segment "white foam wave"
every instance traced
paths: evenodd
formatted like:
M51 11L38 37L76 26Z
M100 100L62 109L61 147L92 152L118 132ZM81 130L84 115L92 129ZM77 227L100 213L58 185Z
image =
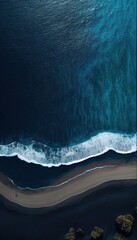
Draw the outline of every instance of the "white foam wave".
M100 133L95 136L91 137L89 140L79 144L73 146L60 148L52 148L44 144L33 141L30 145L26 146L18 142L13 142L9 144L5 145L0 145L0 156L4 156L8 157L15 156L29 163L33 163L48 167L64 165L69 165L83 161L89 158L98 156L110 150L113 150L119 153L125 154L135 152L137 149L137 134L121 134L106 132Z

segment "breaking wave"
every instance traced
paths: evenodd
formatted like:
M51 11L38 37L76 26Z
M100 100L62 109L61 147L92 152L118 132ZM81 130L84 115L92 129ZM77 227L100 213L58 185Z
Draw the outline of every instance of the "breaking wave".
M42 143L32 141L30 145L25 145L18 142L13 142L9 144L5 145L0 145L0 156L4 156L9 157L14 156L18 156L18 158L27 162L30 163L41 164L39 165L50 167L55 166L57 167L61 165L69 165L83 161L92 157L95 157L104 153L110 150L114 150L116 152L124 154L135 152L137 149L136 143L137 138L137 134L123 134L104 132L105 133L100 133L95 136L91 137L88 141L72 146L56 148L48 146Z

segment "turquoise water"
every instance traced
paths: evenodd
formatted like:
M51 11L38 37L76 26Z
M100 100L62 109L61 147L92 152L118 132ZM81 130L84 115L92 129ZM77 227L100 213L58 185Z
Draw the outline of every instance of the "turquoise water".
M1 104L0 113L1 118L0 133L0 156L12 156L16 155L23 160L49 166L64 164L70 164L81 161L91 157L99 155L111 149L121 153L128 153L136 151L136 40L136 0L108 0L55 1L28 1L24 2L15 0L11 1L0 0L0 19L2 23L0 27L1 34L0 38L1 90L2 88L0 99Z

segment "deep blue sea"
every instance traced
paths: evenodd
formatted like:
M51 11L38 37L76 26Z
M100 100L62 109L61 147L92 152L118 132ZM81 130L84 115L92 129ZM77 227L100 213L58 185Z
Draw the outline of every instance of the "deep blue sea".
M136 0L80 0L76 1L72 0L26 0L22 1L18 0L0 0L0 156L15 156L28 162L32 162L47 166L58 166L61 164L70 164L84 160L90 157L99 155L110 150L114 150L120 153L130 153L136 151L136 33Z

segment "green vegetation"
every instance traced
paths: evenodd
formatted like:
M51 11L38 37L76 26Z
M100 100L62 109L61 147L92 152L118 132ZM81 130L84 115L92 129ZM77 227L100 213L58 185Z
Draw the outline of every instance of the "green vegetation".
M115 240L127 240L130 238L128 238L132 232L132 230L134 222L136 219L136 215L135 217L135 219L134 218L131 214L126 214L124 215L120 215L116 218L115 222L116 221L118 228L118 233L115 233L114 237L112 238ZM83 238L85 234L82 228L75 229L72 227L71 227L68 232L65 236L64 240L78 240L83 239ZM93 240L94 239L100 240L103 239L104 231L104 230L96 226L95 226L91 233L89 237L89 239ZM134 210L134 215L135 215L137 214L137 206Z
M124 233L131 233L134 221L134 219L132 215L131 214L127 214L125 215L121 215L116 218L116 222L118 226L123 232Z
M118 233L117 232L114 236L114 240L124 240L122 236Z
M84 232L82 228L80 228L76 230L72 227L68 230L70 231L65 235L65 240L73 240L77 239L78 236L78 239L83 237L84 236Z
M126 238L121 235L122 234L116 233L114 236L114 240L128 240L130 238Z
M93 231L91 233L91 239L99 239L103 236L104 230L100 228L95 226Z
M72 226L69 230L69 231L65 236L65 240L75 240L76 239L75 236L75 230Z

